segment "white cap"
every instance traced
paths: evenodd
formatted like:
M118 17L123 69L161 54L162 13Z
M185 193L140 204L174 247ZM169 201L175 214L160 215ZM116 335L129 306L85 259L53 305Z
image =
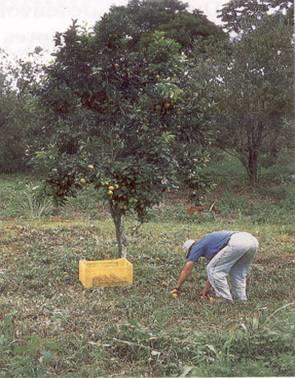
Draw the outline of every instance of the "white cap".
M195 244L195 240L188 240L182 245L184 246L182 246L185 252L188 252L189 248L191 247L194 242Z

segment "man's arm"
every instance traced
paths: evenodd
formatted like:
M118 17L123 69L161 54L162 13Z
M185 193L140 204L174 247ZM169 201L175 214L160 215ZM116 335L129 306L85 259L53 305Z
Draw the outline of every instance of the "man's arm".
M181 272L180 273L178 280L177 279L176 289L180 290L183 284L187 279L190 275L192 271L194 264L195 263L191 261L187 261L184 266Z

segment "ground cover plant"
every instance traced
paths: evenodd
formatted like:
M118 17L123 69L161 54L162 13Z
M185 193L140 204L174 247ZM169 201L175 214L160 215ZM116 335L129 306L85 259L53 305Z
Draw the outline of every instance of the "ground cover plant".
M261 216L259 204L263 197L258 191L235 193L236 203L229 194L218 201L219 213L206 212L187 216L185 202L168 200L149 214L150 221L137 230L131 218L126 223L129 242L129 260L134 264L135 278L133 287L84 290L78 280L78 263L80 259L107 259L116 257L116 237L110 216L97 197L94 202L90 191L77 199L78 207L73 200L61 210L53 209L50 215L27 212L25 208L20 209L18 204L27 197L23 193L26 184L40 185L40 181L27 176L19 177L1 176L1 198L7 198L1 205L0 238L2 263L0 274L0 376L76 377L81 376L253 376L294 375L294 290L293 286L295 237L290 209L291 201L286 202L287 195L270 203L272 210L279 209L274 217ZM184 261L180 245L188 237L197 237L217 229L240 229L249 231L258 237L261 248L253 267L249 285L249 304L236 306L214 305L199 299L200 282L205 280L203 263L196 267L179 300L170 300L169 295ZM253 205L249 213L245 210L251 201ZM266 201L272 198L269 187Z

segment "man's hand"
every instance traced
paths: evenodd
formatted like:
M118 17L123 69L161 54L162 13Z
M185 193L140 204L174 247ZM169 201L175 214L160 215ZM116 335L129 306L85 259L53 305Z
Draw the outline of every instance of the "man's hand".
M182 291L178 288L175 288L170 291L170 296L175 299L179 297L181 292Z

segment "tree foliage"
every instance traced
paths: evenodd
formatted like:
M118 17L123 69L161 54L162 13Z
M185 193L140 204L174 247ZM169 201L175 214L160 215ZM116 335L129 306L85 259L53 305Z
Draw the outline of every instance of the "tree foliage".
M145 52L130 54L123 44L114 49L98 42L95 36L80 34L75 23L65 36L65 42L60 47L56 62L49 70L50 78L46 92L47 101L53 106L58 116L58 125L60 129L55 135L57 154L55 165L50 174L49 182L57 184L58 188L57 194L63 196L67 194L68 186L84 184L91 181L97 188L101 188L109 202L112 216L115 223L120 254L124 253L124 238L122 228L123 215L129 210L133 209L141 219L145 210L157 202L159 194L164 187L163 179L168 177L173 163L169 153L169 145L173 140L173 135L169 133L164 116L171 110L166 105L168 99L176 101L181 92L175 80L163 78L161 83L156 77L161 74L161 62L170 66L170 74L179 67L176 63L181 60L178 44L160 34L155 34L154 39Z
M294 4L292 0L231 0L222 6L218 16L221 20L225 28L228 32L234 32L238 34L241 32L252 30L256 27L258 21L262 19L264 16L276 13L285 15L285 21L293 25L294 11Z
M134 211L140 219L144 218L147 209L157 203L162 192L173 183L181 162L179 149L176 144L181 142L184 148L189 142L183 137L183 129L193 127L187 122L181 125L181 119L187 106L188 64L187 56L196 42L210 36L217 39L224 36L223 32L199 12L187 12L187 5L175 0L147 1L132 0L126 7L114 7L97 22L92 32L79 27L76 20L65 33L57 33L55 39L57 50L55 62L48 67L48 78L44 83L42 96L44 104L49 108L48 117L52 128L51 147L38 153L38 159L47 161L50 172L48 180L54 190L56 197L63 199L80 186L91 182L104 194L109 203L112 217L115 223L120 256L124 252L123 217L127 211ZM201 123L194 122L196 129Z
M218 38L224 38L224 34L220 27L209 21L205 15L199 10L195 10L191 12L187 10L187 4L177 0L130 0L127 6L116 7L112 7L110 12L103 17L96 25L96 29L102 39L108 41L109 46L114 46L122 38L129 37L129 46L140 48L147 43L152 35L154 31L165 32L166 37L172 39L180 44L183 51L189 52L197 41L211 37Z
M40 63L41 49L38 48L25 59L19 59L15 61L10 58L2 51L0 73L0 171L7 173L21 172L27 169L30 157L30 146L37 146L37 141L42 131L41 116L43 110L39 107L37 92L42 75L42 64Z
M264 17L256 23L256 28L244 33L240 39L235 40L226 48L222 47L211 61L211 65L215 68L211 82L215 97L216 106L213 116L216 122L216 142L220 147L236 154L247 170L251 183L255 184L257 180L259 160L262 154L273 154L281 148L283 142L281 137L285 134L284 121L292 116L293 107L292 80L293 75L292 62L293 58L292 37L292 27L286 23L283 15L277 14Z

